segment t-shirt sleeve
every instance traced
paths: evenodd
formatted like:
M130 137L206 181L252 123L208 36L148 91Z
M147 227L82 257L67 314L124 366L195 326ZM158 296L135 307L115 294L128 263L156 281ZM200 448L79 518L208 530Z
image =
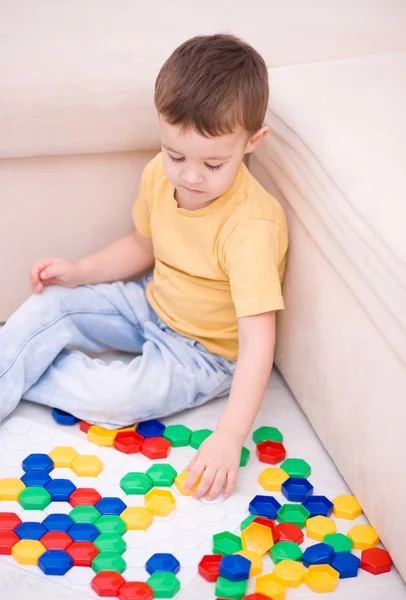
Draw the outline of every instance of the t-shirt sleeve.
M231 292L236 312L238 318L279 310L284 308L281 286L281 281L288 241L287 234L278 224L266 219L253 219L238 225L228 237L224 245L223 258L226 271L229 277Z
M139 194L137 199L132 208L132 216L134 225L137 231L142 235L151 239L152 236L150 224L151 208L151 203L152 199L151 195L152 187L152 166L153 161L150 161L145 167L142 175Z

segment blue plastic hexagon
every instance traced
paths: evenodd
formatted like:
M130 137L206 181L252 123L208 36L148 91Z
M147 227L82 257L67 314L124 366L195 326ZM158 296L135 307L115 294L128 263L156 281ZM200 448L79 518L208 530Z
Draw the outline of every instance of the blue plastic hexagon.
M275 519L278 511L281 507L281 505L273 496L257 495L250 501L249 507L249 512L252 514L261 516L266 517L271 519Z
M41 570L47 575L65 575L67 571L71 569L73 565L73 561L71 556L66 552L62 550L48 550L40 556L38 560L38 565Z
M137 433L147 438L152 437L158 437L162 436L166 428L165 425L158 420L152 419L139 423L136 429Z
M74 521L72 519L69 515L63 514L54 513L49 515L43 520L42 525L49 531L61 531L66 532L74 525Z
M249 575L251 566L251 561L246 558L246 557L238 555L227 555L221 560L219 573L221 577L225 578L230 581L235 582L249 579Z
M60 409L54 408L52 408L52 416L57 423L64 425L73 425L79 422L79 419L68 413Z
M282 493L289 501L294 502L302 502L306 500L313 492L313 486L307 479L303 478L299 478L290 477L286 481L282 483Z
M357 576L360 563L360 559L356 555L349 552L337 552L331 564L331 565L335 570L339 572L341 579L355 577Z
M104 497L95 504L95 508L99 511L101 515L119 515L128 507L120 498L116 497Z
M52 502L68 502L71 494L77 489L75 485L68 479L53 479L50 483L45 486L45 488L51 496Z
M41 523L35 522L29 522L27 521L22 523L14 530L17 535L22 539L34 540L38 540L47 533L47 529Z
M180 569L180 563L172 554L168 553L156 553L150 557L150 558L146 563L145 567L148 573L151 575L156 572L171 572L176 575Z
M22 463L22 467L25 472L32 471L46 471L47 473L51 472L54 468L54 464L51 458L47 454L33 453L24 459Z
M29 470L20 478L26 487L33 487L31 486L40 487L45 487L51 480L51 478L47 471L41 470L37 471L33 471Z
M302 556L302 561L305 567L317 564L332 564L335 556L335 552L333 548L327 544L323 543L319 543L308 547L304 552Z
M92 542L100 535L100 531L93 524L83 523L77 523L72 526L67 532L73 541L87 541Z
M325 496L319 495L314 495L309 497L302 503L305 508L310 512L310 517L319 516L324 516L328 517L332 514L334 506L332 502Z

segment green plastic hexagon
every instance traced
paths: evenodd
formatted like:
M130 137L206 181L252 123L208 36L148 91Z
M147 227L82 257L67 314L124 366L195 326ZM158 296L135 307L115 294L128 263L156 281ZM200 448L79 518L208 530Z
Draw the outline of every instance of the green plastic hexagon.
M347 536L341 533L337 533L333 534L328 534L324 537L323 542L333 547L336 553L341 552L351 552L353 545L353 540Z
M283 442L283 435L278 429L274 427L263 426L254 431L252 438L255 444L257 445L265 441Z
M96 538L93 543L99 550L101 552L113 552L121 555L126 551L127 545L125 541L121 535L113 533L103 533Z
M202 430L197 430L193 432L190 440L190 446L196 449L196 450L199 449L200 445L213 433L213 431L209 429L200 429Z
M247 517L241 522L240 527L240 531L244 531L252 522L256 517L258 515L250 515Z
M297 524L301 528L303 528L308 518L310 518L310 512L303 506L299 504L284 504L277 513L277 518L279 522L283 522Z
M154 593L154 598L172 598L179 592L180 588L180 582L174 574L170 572L154 572L149 578L146 583L150 586Z
M174 483L175 479L178 475L175 469L171 465L167 464L154 464L148 469L146 473L150 478L155 486L164 487L171 487Z
M92 564L92 569L97 573L101 571L116 571L122 574L126 568L126 564L124 560L121 555L115 552L102 552L93 559Z
M51 496L47 490L42 487L30 486L20 492L18 497L18 501L22 507L26 510L44 510L51 502Z
M162 436L169 441L173 447L180 447L189 446L192 433L192 430L185 426L180 424L181 425L171 425L167 426Z
M99 519L101 515L99 511L93 506L88 506L80 505L75 507L70 511L69 515L75 523L94 523Z
M286 472L290 477L301 478L309 478L311 471L311 467L305 460L297 458L287 458L279 467Z
M240 465L238 466L243 467L245 467L247 464L249 460L250 456L250 451L248 448L244 447L243 447L241 452Z
M283 560L287 560L300 561L303 553L300 547L297 543L290 541L280 541L275 544L270 550L270 555L274 563L276 564Z
M153 483L151 479L147 474L139 472L130 472L122 478L120 482L120 486L127 495L144 495L150 491L153 487Z
M102 515L94 524L101 534L106 533L113 533L118 535L122 535L127 529L126 523L119 516L115 515Z
M213 535L213 554L218 554L229 555L243 550L242 541L240 537L228 531L224 531Z
M229 580L223 577L219 577L217 580L215 590L215 595L220 598L228 598L241 599L245 595L247 588L248 584L248 580L235 581L235 582Z

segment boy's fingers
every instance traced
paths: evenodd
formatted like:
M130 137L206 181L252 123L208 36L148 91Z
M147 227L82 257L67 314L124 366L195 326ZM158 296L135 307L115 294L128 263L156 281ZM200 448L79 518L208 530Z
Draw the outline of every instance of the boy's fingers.
M217 497L224 486L226 482L226 477L227 473L225 471L221 471L219 470L216 475L213 483L207 494L207 499L209 500L213 500Z
M225 498L227 498L231 495L236 483L237 479L237 470L234 469L227 472L227 481L224 493Z
M186 491L190 491L194 486L199 477L204 469L204 467L199 465L197 462L190 471L188 478L186 481L185 485L185 489Z
M198 487L192 496L196 499L199 499L204 496L211 486L216 475L216 469L207 469L205 470L201 481Z

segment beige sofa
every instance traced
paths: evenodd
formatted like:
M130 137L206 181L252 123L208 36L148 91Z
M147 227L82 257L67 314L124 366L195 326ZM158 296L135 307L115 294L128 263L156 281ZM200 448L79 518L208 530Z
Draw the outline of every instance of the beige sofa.
M68 3L23 0L0 4L0 271L1 278L0 323L30 294L28 271L34 260L50 254L74 259L95 250L132 229L130 209L137 192L141 169L159 148L159 134L153 103L153 83L161 63L178 43L195 34L230 31L253 43L266 59L270 71L271 97L267 121L272 131L265 146L250 158L250 169L286 206L291 234L289 262L285 284L286 310L279 318L277 364L310 421L379 532L404 577L406 573L404 542L399 532L406 529L406 485L404 473L406 406L406 264L405 217L406 59L406 5L400 0L276 0L229 3L210 0L199 4L184 1L139 3L129 0L73 0Z

